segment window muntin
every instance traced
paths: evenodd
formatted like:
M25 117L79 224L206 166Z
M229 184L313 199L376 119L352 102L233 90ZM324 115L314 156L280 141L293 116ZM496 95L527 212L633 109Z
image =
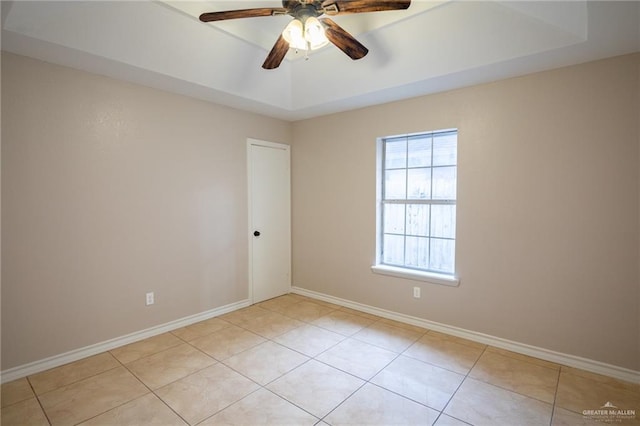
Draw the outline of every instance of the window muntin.
M380 213L379 264L449 275L455 274L456 201L457 173L457 130L447 130L418 134L382 138L381 197Z

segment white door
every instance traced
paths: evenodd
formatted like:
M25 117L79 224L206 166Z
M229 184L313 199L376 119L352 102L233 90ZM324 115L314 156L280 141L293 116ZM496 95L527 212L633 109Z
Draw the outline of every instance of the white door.
M290 184L290 146L250 139L248 144L249 218L249 261L250 299L255 303L288 293L291 287L290 275L291 267Z

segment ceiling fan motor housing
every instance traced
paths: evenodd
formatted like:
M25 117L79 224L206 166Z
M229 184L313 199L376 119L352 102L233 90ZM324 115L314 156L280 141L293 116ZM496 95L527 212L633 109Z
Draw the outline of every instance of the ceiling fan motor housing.
M322 1L292 0L283 0L283 7L289 10L287 13L295 18L300 20L303 22L310 17L317 17L325 13L325 10L322 6Z

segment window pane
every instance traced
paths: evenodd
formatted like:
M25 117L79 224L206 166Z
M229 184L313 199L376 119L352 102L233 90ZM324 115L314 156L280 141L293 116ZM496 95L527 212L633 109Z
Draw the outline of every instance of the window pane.
M456 200L456 178L457 172L456 167L439 167L433 169L433 190L432 197L433 199L448 200Z
M452 274L454 271L455 241L453 240L445 240L433 238L431 239L430 262L430 269L435 271Z
M390 235L384 234L383 259L383 263L398 265L402 266L404 262L404 237L402 236Z
M382 189L382 202L379 206L382 217L381 230L379 236L382 263L400 267L404 267L453 275L455 267L456 208L457 184L457 132L453 129L444 131L391 137L382 139L383 146Z
M413 237L406 237L406 258L405 265L416 268L427 269L429 266L428 262L429 260L429 238Z
M405 205L401 204L384 204L384 233L389 233L404 234L405 230Z
M418 236L429 236L429 205L417 204L409 204L407 207L407 234Z
M457 165L457 135L452 133L444 133L446 134L435 135L433 141L433 166L451 165Z
M386 140L385 145L385 169L396 168L402 168L406 167L406 153L407 145L406 138L399 139L394 139Z
M431 164L431 136L419 135L421 136L413 136L409 138L408 145L408 167L429 167Z
M428 199L431 195L431 168L422 168L418 169L408 169L408 178L407 199Z
M433 205L431 209L431 236L445 238L455 238L456 212L456 205Z
M406 169L401 170L390 170L385 172L385 199L406 199Z

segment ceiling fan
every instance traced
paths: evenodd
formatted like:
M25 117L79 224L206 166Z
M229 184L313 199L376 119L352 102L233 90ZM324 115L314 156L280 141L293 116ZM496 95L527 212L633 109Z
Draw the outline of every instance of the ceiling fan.
M328 15L332 16L346 14L407 9L411 5L411 0L282 0L282 8L259 8L203 13L199 18L202 22L210 22L242 18L289 15L294 18L287 26L276 42L262 66L265 69L275 69L280 65L290 47L299 50L315 50L331 42L333 44L354 60L360 59L368 53L368 49L331 19L322 15Z

